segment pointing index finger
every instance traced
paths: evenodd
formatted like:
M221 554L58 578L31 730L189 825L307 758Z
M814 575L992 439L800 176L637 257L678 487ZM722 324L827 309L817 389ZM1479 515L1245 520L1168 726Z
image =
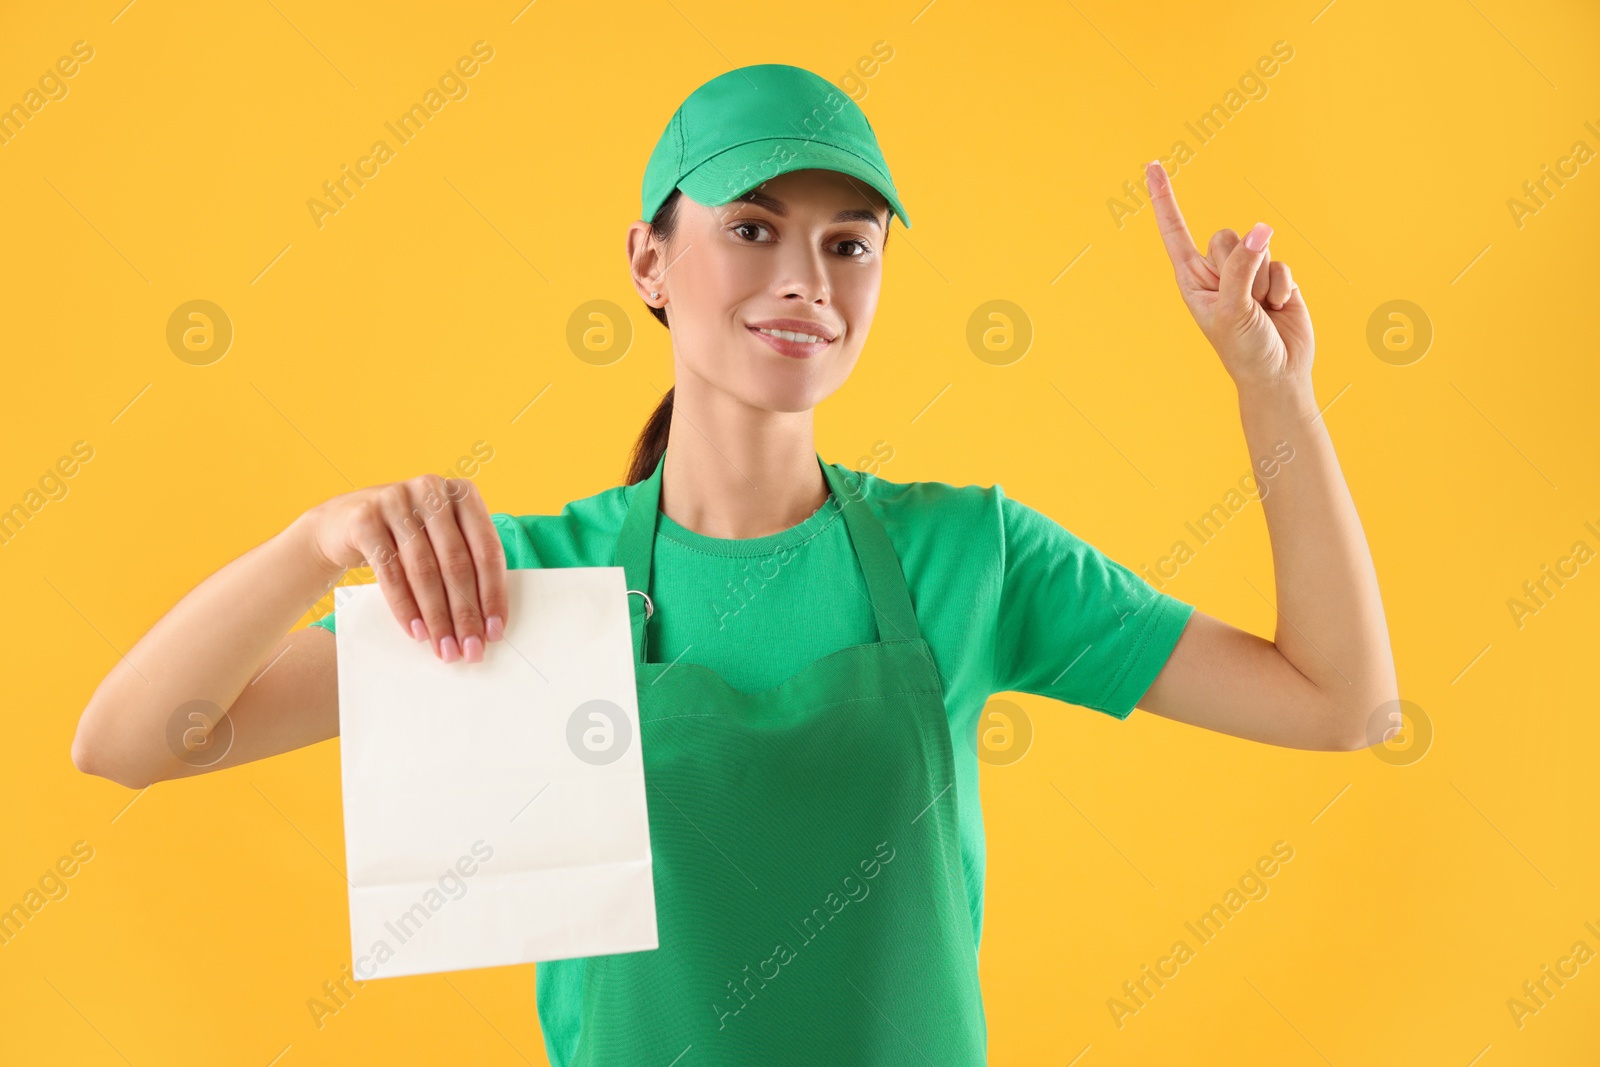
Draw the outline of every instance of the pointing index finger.
M1154 160L1147 164L1146 170L1151 203L1155 211L1158 228L1170 258L1175 267L1180 267L1194 257L1199 255L1176 201L1168 176L1159 160Z

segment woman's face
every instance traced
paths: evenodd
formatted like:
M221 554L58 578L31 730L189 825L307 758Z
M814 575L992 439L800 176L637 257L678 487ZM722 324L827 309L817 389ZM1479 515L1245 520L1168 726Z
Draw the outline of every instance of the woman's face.
M680 195L677 224L670 242L645 241L648 227L630 236L629 248L641 297L658 290L657 306L665 305L679 378L677 396L686 393L684 375L751 407L792 413L812 408L844 383L860 354L876 308L882 275L882 249L890 210L884 198L864 182L831 170L802 170L778 176L728 204L710 208ZM817 343L787 341L757 332L762 327L821 337Z

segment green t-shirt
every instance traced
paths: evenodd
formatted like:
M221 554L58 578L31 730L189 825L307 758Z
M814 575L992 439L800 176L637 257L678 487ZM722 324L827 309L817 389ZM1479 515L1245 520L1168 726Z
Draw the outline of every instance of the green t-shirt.
M979 715L992 693L1033 693L1126 719L1167 660L1194 608L1162 592L1043 514L1006 496L1001 487L961 486L929 481L902 483L864 474L864 498L886 531L904 573L920 627L943 681L955 763L964 873L975 942L981 937L985 851L975 743ZM815 660L849 646L880 640L842 514L831 498L807 519L785 531L752 539L720 539L694 532L660 514L649 593L657 608L648 625L651 662L698 662L720 673L733 687L749 693L774 686ZM510 568L609 566L634 487L618 486L566 505L559 515L493 515ZM570 1062L578 1039L583 959L539 963L536 996L550 1061L558 1067ZM312 624L335 630L333 612Z

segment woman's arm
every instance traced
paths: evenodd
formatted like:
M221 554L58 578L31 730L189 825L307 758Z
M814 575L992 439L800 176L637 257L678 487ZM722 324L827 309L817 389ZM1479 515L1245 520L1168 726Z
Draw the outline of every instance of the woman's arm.
M1217 232L1205 257L1195 248L1160 163L1148 166L1152 204L1186 304L1236 384L1245 438L1255 471L1276 469L1271 478L1257 477L1274 559L1275 591L1257 590L1276 597L1276 631L1271 642L1197 611L1139 706L1164 717L1270 744L1309 749L1353 750L1379 743L1400 726L1388 713L1398 697L1393 658L1371 554L1310 385L1314 340L1306 304L1285 263L1271 261L1266 242L1272 231L1261 223L1242 241L1231 229Z
M310 511L281 532L227 564L183 597L117 662L96 689L81 717L72 747L73 762L80 770L138 789L161 780L214 770L308 744L337 734L337 704L332 635L288 635L306 643L292 648L286 634L298 619L337 582L343 570L317 558ZM312 648L321 648L322 655L308 657Z
M320 741L339 733L334 636L319 628L285 633L350 568L369 560L396 622L448 662L482 660L483 640L500 640L507 616L506 567L503 542L473 483L426 474L409 481L356 490L315 506L282 531L207 577L164 615L104 677L81 716L71 752L78 769L133 788L228 767Z

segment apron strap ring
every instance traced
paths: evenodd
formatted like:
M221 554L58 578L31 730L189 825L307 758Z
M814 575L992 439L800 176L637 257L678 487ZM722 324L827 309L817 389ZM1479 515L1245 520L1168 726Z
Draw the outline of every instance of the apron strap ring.
M653 602L647 593L643 591L630 589L626 592L631 595L636 594L644 597L647 622L653 614Z

